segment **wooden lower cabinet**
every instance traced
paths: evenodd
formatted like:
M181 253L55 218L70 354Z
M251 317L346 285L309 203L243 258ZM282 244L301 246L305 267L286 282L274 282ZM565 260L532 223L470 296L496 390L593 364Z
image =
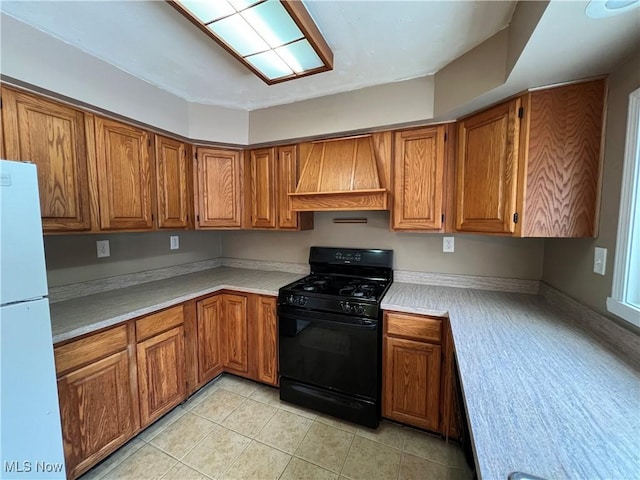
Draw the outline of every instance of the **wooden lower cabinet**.
M222 357L220 351L220 332L223 315L222 304L222 295L216 295L197 302L196 326L197 357L198 361L197 376L198 374L197 384L202 384L214 378L222 372Z
M248 327L247 304L247 296L243 295L229 294L222 294L223 310L223 320L221 324L221 340L222 362L225 370L236 374L246 376L249 372L248 347Z
M66 466L68 478L76 478L127 441L139 428L139 419L137 387L135 380L135 359L131 354L128 340L132 337L130 329L124 325L55 348L56 368L58 375L58 388Z
M250 350L250 353L255 356L254 364L255 368L254 378L258 381L275 386L279 385L278 370L277 317L276 310L276 297L261 296L255 295L252 304L253 306L251 315L253 322L251 322L250 328L255 331L255 343Z
M384 417L433 431L441 432L441 405L443 357L441 344L441 319L385 312L384 319L383 354L383 391L382 412Z

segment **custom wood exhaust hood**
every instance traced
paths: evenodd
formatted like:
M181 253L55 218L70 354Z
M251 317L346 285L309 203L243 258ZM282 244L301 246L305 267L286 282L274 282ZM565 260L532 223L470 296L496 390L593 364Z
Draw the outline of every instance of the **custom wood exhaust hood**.
M300 157L302 161L301 175L295 193L289 193L292 209L296 211L380 210L388 210L388 205L391 153L391 132L384 132L366 135L304 143L300 145Z

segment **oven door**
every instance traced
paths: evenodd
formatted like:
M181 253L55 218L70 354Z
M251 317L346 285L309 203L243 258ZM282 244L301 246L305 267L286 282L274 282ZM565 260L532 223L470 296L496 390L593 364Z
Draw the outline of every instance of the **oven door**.
M283 306L279 307L279 357L281 377L332 390L369 399L377 399L379 395L380 357L381 340L380 323L377 319L369 319L330 313L312 311Z

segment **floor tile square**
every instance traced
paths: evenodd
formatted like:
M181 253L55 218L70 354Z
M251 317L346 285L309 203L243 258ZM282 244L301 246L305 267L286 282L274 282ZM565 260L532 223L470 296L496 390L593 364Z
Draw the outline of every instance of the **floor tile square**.
M222 389L217 389L200 402L200 404L193 409L192 412L202 416L214 422L220 423L240 405L246 398L238 394Z
M225 471L250 443L250 439L237 433L220 426L215 426L214 430L206 437L190 452L182 459L183 463L213 478L220 478Z
M255 441L253 441L240 455L223 475L223 479L236 480L247 480L251 479L262 480L277 480L285 469L291 457L280 451Z
M401 451L374 441L356 435L353 441L341 473L341 475L353 480L396 480L397 478L401 460Z
M389 446L400 450L403 448L405 435L404 434L405 429L401 426L386 421L382 421L379 425L377 429L371 429L359 426L356 431L357 435Z
M400 470L399 480L423 480L427 479L432 480L450 480L450 468L445 465L435 463L414 455L403 452Z
M345 431L316 421L314 421L303 441L296 451L294 455L336 473L340 472L348 453L354 434Z
M205 475L179 462L178 461L162 478L162 480L209 480L210 477L205 476Z
M139 438L147 442L149 442L154 437L170 425L176 421L188 411L183 406L178 406L156 421L139 434Z
M93 468L80 477L80 480L97 480L101 478L140 448L146 444L137 438L134 438L113 453Z
M318 412L284 401L281 401L279 405L280 409L303 416L310 419L315 420L318 416Z
M199 390L190 397L184 405L184 409L191 410L197 406L206 398L212 393L218 389L217 380L213 380Z
M279 389L262 385L259 385L253 393L248 397L253 400L268 404L277 407L279 407L281 403L279 396Z
M151 440L150 444L162 450L179 459L185 455L199 442L215 428L215 424L208 420L192 413L186 413Z
M106 479L128 480L149 479L160 479L164 474L168 472L177 461L167 454L148 444L143 446L106 474L103 478Z
M258 383L239 377L227 374L223 374L216 382L217 387L247 397L251 395L258 387Z
M264 427L255 438L259 441L279 449L293 455L304 438L313 421L309 419L280 409Z
M442 439L410 428L406 428L404 433L405 437L404 451L413 454L434 462L449 466L458 467L464 466L465 462L463 454L459 446L453 443L447 443Z
M274 415L278 411L275 407L249 399L246 399L243 403L236 408L221 424L225 427L247 436L254 437L267 423Z
M326 414L318 414L315 420L323 423L330 426L336 427L351 433L355 433L358 425Z
M299 458L293 457L290 461L285 470L279 480L338 480L338 474L322 468Z

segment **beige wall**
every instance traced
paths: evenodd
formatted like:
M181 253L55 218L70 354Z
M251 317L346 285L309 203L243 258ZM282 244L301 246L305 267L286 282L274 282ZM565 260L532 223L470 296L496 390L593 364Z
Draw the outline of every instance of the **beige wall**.
M626 61L610 76L609 83L607 121L605 142L599 239L549 239L545 241L543 280L581 302L602 313L606 313L606 299L611 293L613 267L617 230L622 172L625 143L629 94L640 86L640 53ZM608 248L606 271L606 276L593 273L593 260L595 246Z
M249 114L249 143L254 144L288 139L301 138L376 127L424 121L433 117L433 76L426 76L419 78L376 86L268 108L252 110Z
M461 274L526 279L540 279L542 273L543 239L518 239L471 235L455 235L455 253L442 253L442 234L423 234L396 233L389 231L389 212L324 212L315 214L315 230L303 232L270 232L250 231L224 232L222 239L222 255L228 257L302 263L308 263L309 247L313 245L370 248L386 248L394 250L395 269L428 272ZM333 224L332 219L339 217L368 217L368 224Z
M104 278L216 258L220 256L221 248L221 233L200 231L172 231L166 232L126 233L90 235L45 236L45 253L49 286L51 287ZM97 259L96 240L109 240L111 257ZM170 235L179 235L180 248L176 250L169 250Z

